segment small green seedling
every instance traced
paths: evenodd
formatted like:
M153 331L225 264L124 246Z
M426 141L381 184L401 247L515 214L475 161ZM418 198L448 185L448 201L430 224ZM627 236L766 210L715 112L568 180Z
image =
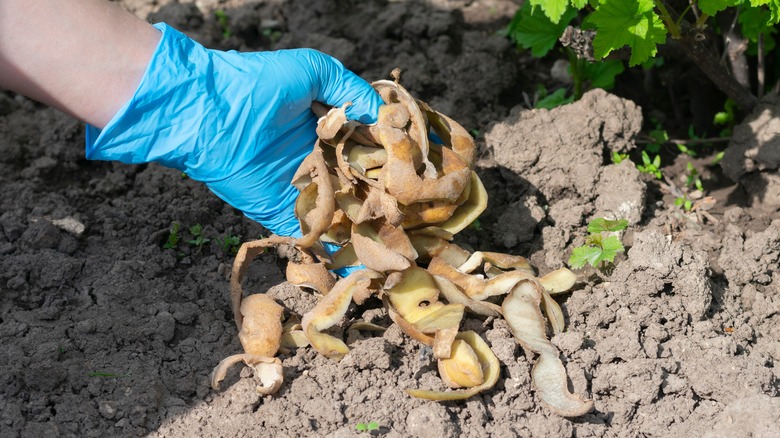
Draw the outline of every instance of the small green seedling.
M201 224L197 224L189 228L190 232L194 238L187 241L188 244L195 246L200 250L204 244L210 242L210 239L206 238L203 234L203 230Z
M723 129L718 133L722 137L731 137L733 126L735 122L735 117L736 103L731 99L727 99L724 105L723 111L716 113L713 119L713 124L723 126Z
M469 226L469 228L474 230L479 231L482 229L481 224L481 223L477 217Z
M645 151L652 153L658 153L660 150L662 145L669 141L669 136L667 132L663 127L661 123L656 120L655 123L656 129L650 131L648 135L652 141L648 143L645 147Z
M654 175L657 179L661 179L662 175L660 169L661 163L661 159L659 155L657 155L651 160L649 156L646 151L642 151L642 158L643 164L636 165L637 170L643 173Z
M691 187L691 186L695 187L698 191L703 191L703 186L699 172L691 162L687 162L687 168L686 187Z
M379 429L379 424L375 421L371 421L373 422L365 423L358 423L355 427L357 431L362 432L368 432Z
M714 157L710 163L710 165L714 166L720 163L720 162L723 158L725 155L725 151L719 151Z
M680 207L685 210L683 211L690 212L691 210L693 205L691 200L687 198L687 194L676 198L674 204L676 207Z
M282 32L278 30L269 28L262 31L262 35L268 38L272 44L275 44L282 36Z
M227 14L224 10L215 10L214 13L218 23L222 31L222 35L224 39L228 39L232 36L232 32L230 30L229 26L230 22L229 18Z
M239 238L240 237L228 234L224 239L216 239L217 242L223 250L227 253L235 255L236 254L241 243Z
M166 242L163 246L164 249L176 249L179 243L180 239L179 230L180 232L180 224L175 221L171 223L171 228Z
M676 145L679 151L682 153L691 157L695 157L696 156L696 152L693 148L688 146L684 143L678 142Z
M570 103L574 101L574 96L572 95L567 96L567 92L566 88L559 88L549 94L546 89L542 86L539 93L540 99L535 103L534 108L539 109L550 109Z
M613 151L611 156L611 160L613 164L619 164L623 161L627 159L629 155L628 154L620 153L616 151Z
M581 269L586 263L598 269L604 269L608 263L613 263L615 257L619 252L623 252L625 249L619 238L615 234L605 235L608 233L613 233L624 230L628 225L628 221L624 219L614 220L609 220L602 218L598 218L591 221L588 225L588 232L590 233L586 238L585 244L574 249L568 263L574 269Z
M692 145L688 145L684 142L677 141L676 144L677 147L680 152L687 155L691 157L696 157L697 154ZM693 125L690 125L688 131L688 137L692 140L691 144L695 144L701 142L702 138L698 135L695 132Z

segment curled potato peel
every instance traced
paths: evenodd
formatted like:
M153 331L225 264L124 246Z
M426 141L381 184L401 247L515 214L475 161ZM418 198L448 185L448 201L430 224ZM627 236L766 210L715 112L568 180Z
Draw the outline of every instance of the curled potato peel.
M241 361L252 367L261 383L257 393L270 394L281 385L281 362L274 355L309 345L329 359L339 360L351 351L342 338L329 329L344 322L351 304L366 305L376 296L395 325L413 339L431 348L447 391L407 390L414 397L440 401L461 400L492 388L500 376L500 363L487 344L475 331L459 332L466 311L479 317L506 318L518 343L539 355L531 376L541 401L562 416L578 416L590 411L593 403L568 391L566 373L557 351L547 338L548 325L554 334L565 330L564 314L552 296L569 290L576 283L576 275L564 268L538 278L528 261L520 256L484 251L468 251L453 243L454 236L475 221L488 205L487 191L474 168L476 152L473 138L458 123L411 96L398 82L398 72L394 72L395 81L377 81L373 85L384 101L376 125L362 125L346 118L346 105L335 109L318 103L311 107L321 117L317 127L318 139L311 154L305 158L291 182L301 191L294 207L304 236L298 239L273 237L243 244L236 257L231 278L231 301L244 353L228 357L213 372L212 384L216 389L230 366ZM318 292L318 303L299 320L295 314L282 326L283 308L261 293L244 299L241 284L248 265L264 248L290 244L298 252L287 268L288 282ZM360 265L366 267L338 280L327 270ZM380 325L346 321L347 330L384 330ZM340 244L338 252L326 252L322 242ZM430 131L439 138L429 142ZM501 305L495 303L504 295Z
M255 370L255 377L262 383L256 388L259 394L273 394L278 390L283 381L282 365L278 358L273 357L279 350L282 338L282 326L281 319L283 308L272 299L262 294L255 294L245 298L241 304L240 311L243 317L239 338L246 353L230 356L219 363L212 373L211 384L214 389L219 389L220 382L224 379L228 370L236 363L243 362Z
M336 283L333 289L309 312L304 315L302 322L303 331L311 344L318 352L331 359L340 360L349 350L345 343L339 339L321 332L336 324L345 314L354 294L369 288L372 279L382 277L379 273L366 269L354 273Z
M525 348L540 355L532 371L532 378L540 398L544 402L555 412L562 416L573 417L583 415L591 410L594 402L582 398L568 391L567 376L556 347L547 339L539 308L542 297L542 287L535 281L523 281L513 288L509 295L504 300L502 306L504 315L517 341Z

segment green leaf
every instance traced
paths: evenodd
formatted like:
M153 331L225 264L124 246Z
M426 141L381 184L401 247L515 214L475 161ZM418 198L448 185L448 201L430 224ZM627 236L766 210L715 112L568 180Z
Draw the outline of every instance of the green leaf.
M370 430L378 430L379 428L379 424L375 421L373 421L367 424L367 429Z
M589 222L587 231L590 233L611 232L623 231L622 230L626 229L628 225L628 221L624 219L612 220L601 218L597 218Z
M699 0L698 5L702 12L708 15L713 16L719 12L731 7L739 5L743 0Z
M597 88L610 89L614 87L615 77L624 71L624 66L622 61L618 60L606 60L598 62L585 62L585 76L591 80L591 88Z
M723 111L719 112L717 112L714 117L713 123L717 125L724 125L728 123L732 120L732 118L727 112Z
M760 34L764 34L765 46L767 45L768 41L772 39L769 34L776 33L776 28L770 24L772 18L771 11L759 6L753 6L749 7L743 4L738 20L740 24L742 33L745 38L749 39L751 43L756 43Z
M580 269L587 263L595 267L602 253L601 248L594 246L581 246L573 249L572 254L568 262L573 269Z
M770 14L770 19L768 24L772 25L777 24L780 20L780 0L750 0L750 4L755 7L760 6L767 6L769 10Z
M576 10L569 8L557 24L552 22L541 10L533 8L529 2L525 2L516 14L509 26L507 32L511 39L524 48L531 49L533 57L543 57L553 48L566 27L569 23L577 14Z
M623 161L628 158L628 154L622 154L614 150L611 156L611 160L613 164L619 164Z
M542 109L550 109L566 104L571 103L574 99L573 95L566 97L566 88L559 88L552 93L536 102L535 108Z
M588 4L588 0L571 0L571 5L575 8L579 10L583 8Z
M641 157L642 157L643 163L646 167L647 166L651 165L651 161L646 151L642 151Z
M639 65L657 53L657 44L665 42L667 31L661 19L653 10L654 4L652 0L604 0L596 10L588 17L587 21L595 26L598 32L593 41L594 53L595 58L603 58L613 51L627 45L632 49L629 66Z
M602 245L602 250L599 258L598 259L598 263L603 262L601 261L613 262L615 257L618 252L623 252L625 249L621 241L615 236L610 236L603 240Z
M664 143L668 141L669 140L669 136L666 130L662 129L656 129L649 132L649 136L654 140L659 143Z
M558 24L567 9L569 1L567 0L531 0L524 3L529 3L535 10L538 5L553 24Z
M356 430L363 432L368 430L368 426L364 423L359 423L355 426Z

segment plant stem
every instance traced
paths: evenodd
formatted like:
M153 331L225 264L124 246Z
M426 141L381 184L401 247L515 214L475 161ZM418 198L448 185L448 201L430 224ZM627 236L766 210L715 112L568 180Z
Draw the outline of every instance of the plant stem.
M721 62L718 57L710 50L705 34L701 32L683 22L683 30L680 42L683 49L689 57L715 85L736 103L742 110L749 112L757 105L758 99L750 91L743 87Z
M709 15L706 14L702 14L696 21L694 25L695 29L699 30L703 29L706 22L709 18Z
M664 4L662 0L655 0L654 3L661 13L661 18L664 22L673 39L677 40L681 38L680 28L673 18Z
M765 79L764 51L765 47L764 42L764 34L763 32L758 35L758 43L757 66L757 91L758 99L762 98L764 93Z
M692 4L690 2L689 5L683 11L678 18L676 22L676 24L679 28L681 22L684 18L684 17L687 13L692 8ZM695 10L694 13L695 15Z
M578 58L574 52L570 49L566 48L566 52L568 57L574 88L574 99L578 100L582 97L583 89L584 64L586 60Z
M706 13L700 15L693 26L685 20L681 20L678 26L666 6L664 0L654 0L654 3L661 13L661 17L673 38L680 41L682 47L688 56L705 74L722 91L729 97L742 109L747 112L751 111L758 103L758 99L750 91L743 87L720 61L718 57L710 50L706 36L700 29L709 17Z

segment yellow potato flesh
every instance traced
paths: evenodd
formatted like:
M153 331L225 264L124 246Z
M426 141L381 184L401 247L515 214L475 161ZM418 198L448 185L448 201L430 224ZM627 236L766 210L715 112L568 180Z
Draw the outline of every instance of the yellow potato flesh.
M359 145L354 145L347 151L347 160L351 167L364 174L367 170L378 168L385 164L387 159L387 152L382 148Z
M568 291L576 282L578 276L567 268L561 268L551 272L539 278L539 281L542 285L551 295Z
M418 320L444 306L443 303L438 302L439 291L432 277L424 269L417 267L412 267L400 273L402 274L401 281L388 290L387 294L392 305L407 321L413 324Z
M305 314L302 320L303 331L311 344L318 352L331 359L340 360L349 350L344 342L330 335L321 332L326 329L332 327L344 316L354 294L360 289L368 288L373 278L382 276L374 271L366 270L354 272L349 276L338 281L329 294L322 299L312 310Z
M443 380L450 388L473 387L482 384L484 380L483 370L478 358L472 347L461 339L456 339L452 345L450 358L438 360L438 369Z
M470 190L468 199L458 208L448 220L438 226L453 234L460 232L476 220L487 207L488 197L484 186L476 173L472 171L470 178Z
M432 400L443 401L461 400L466 399L483 391L492 388L498 380L500 373L500 363L487 344L479 335L472 331L468 331L458 335L457 339L461 339L470 346L478 358L483 374L483 382L467 389L443 392L441 391L436 391L413 389L408 389L407 393L417 398Z

